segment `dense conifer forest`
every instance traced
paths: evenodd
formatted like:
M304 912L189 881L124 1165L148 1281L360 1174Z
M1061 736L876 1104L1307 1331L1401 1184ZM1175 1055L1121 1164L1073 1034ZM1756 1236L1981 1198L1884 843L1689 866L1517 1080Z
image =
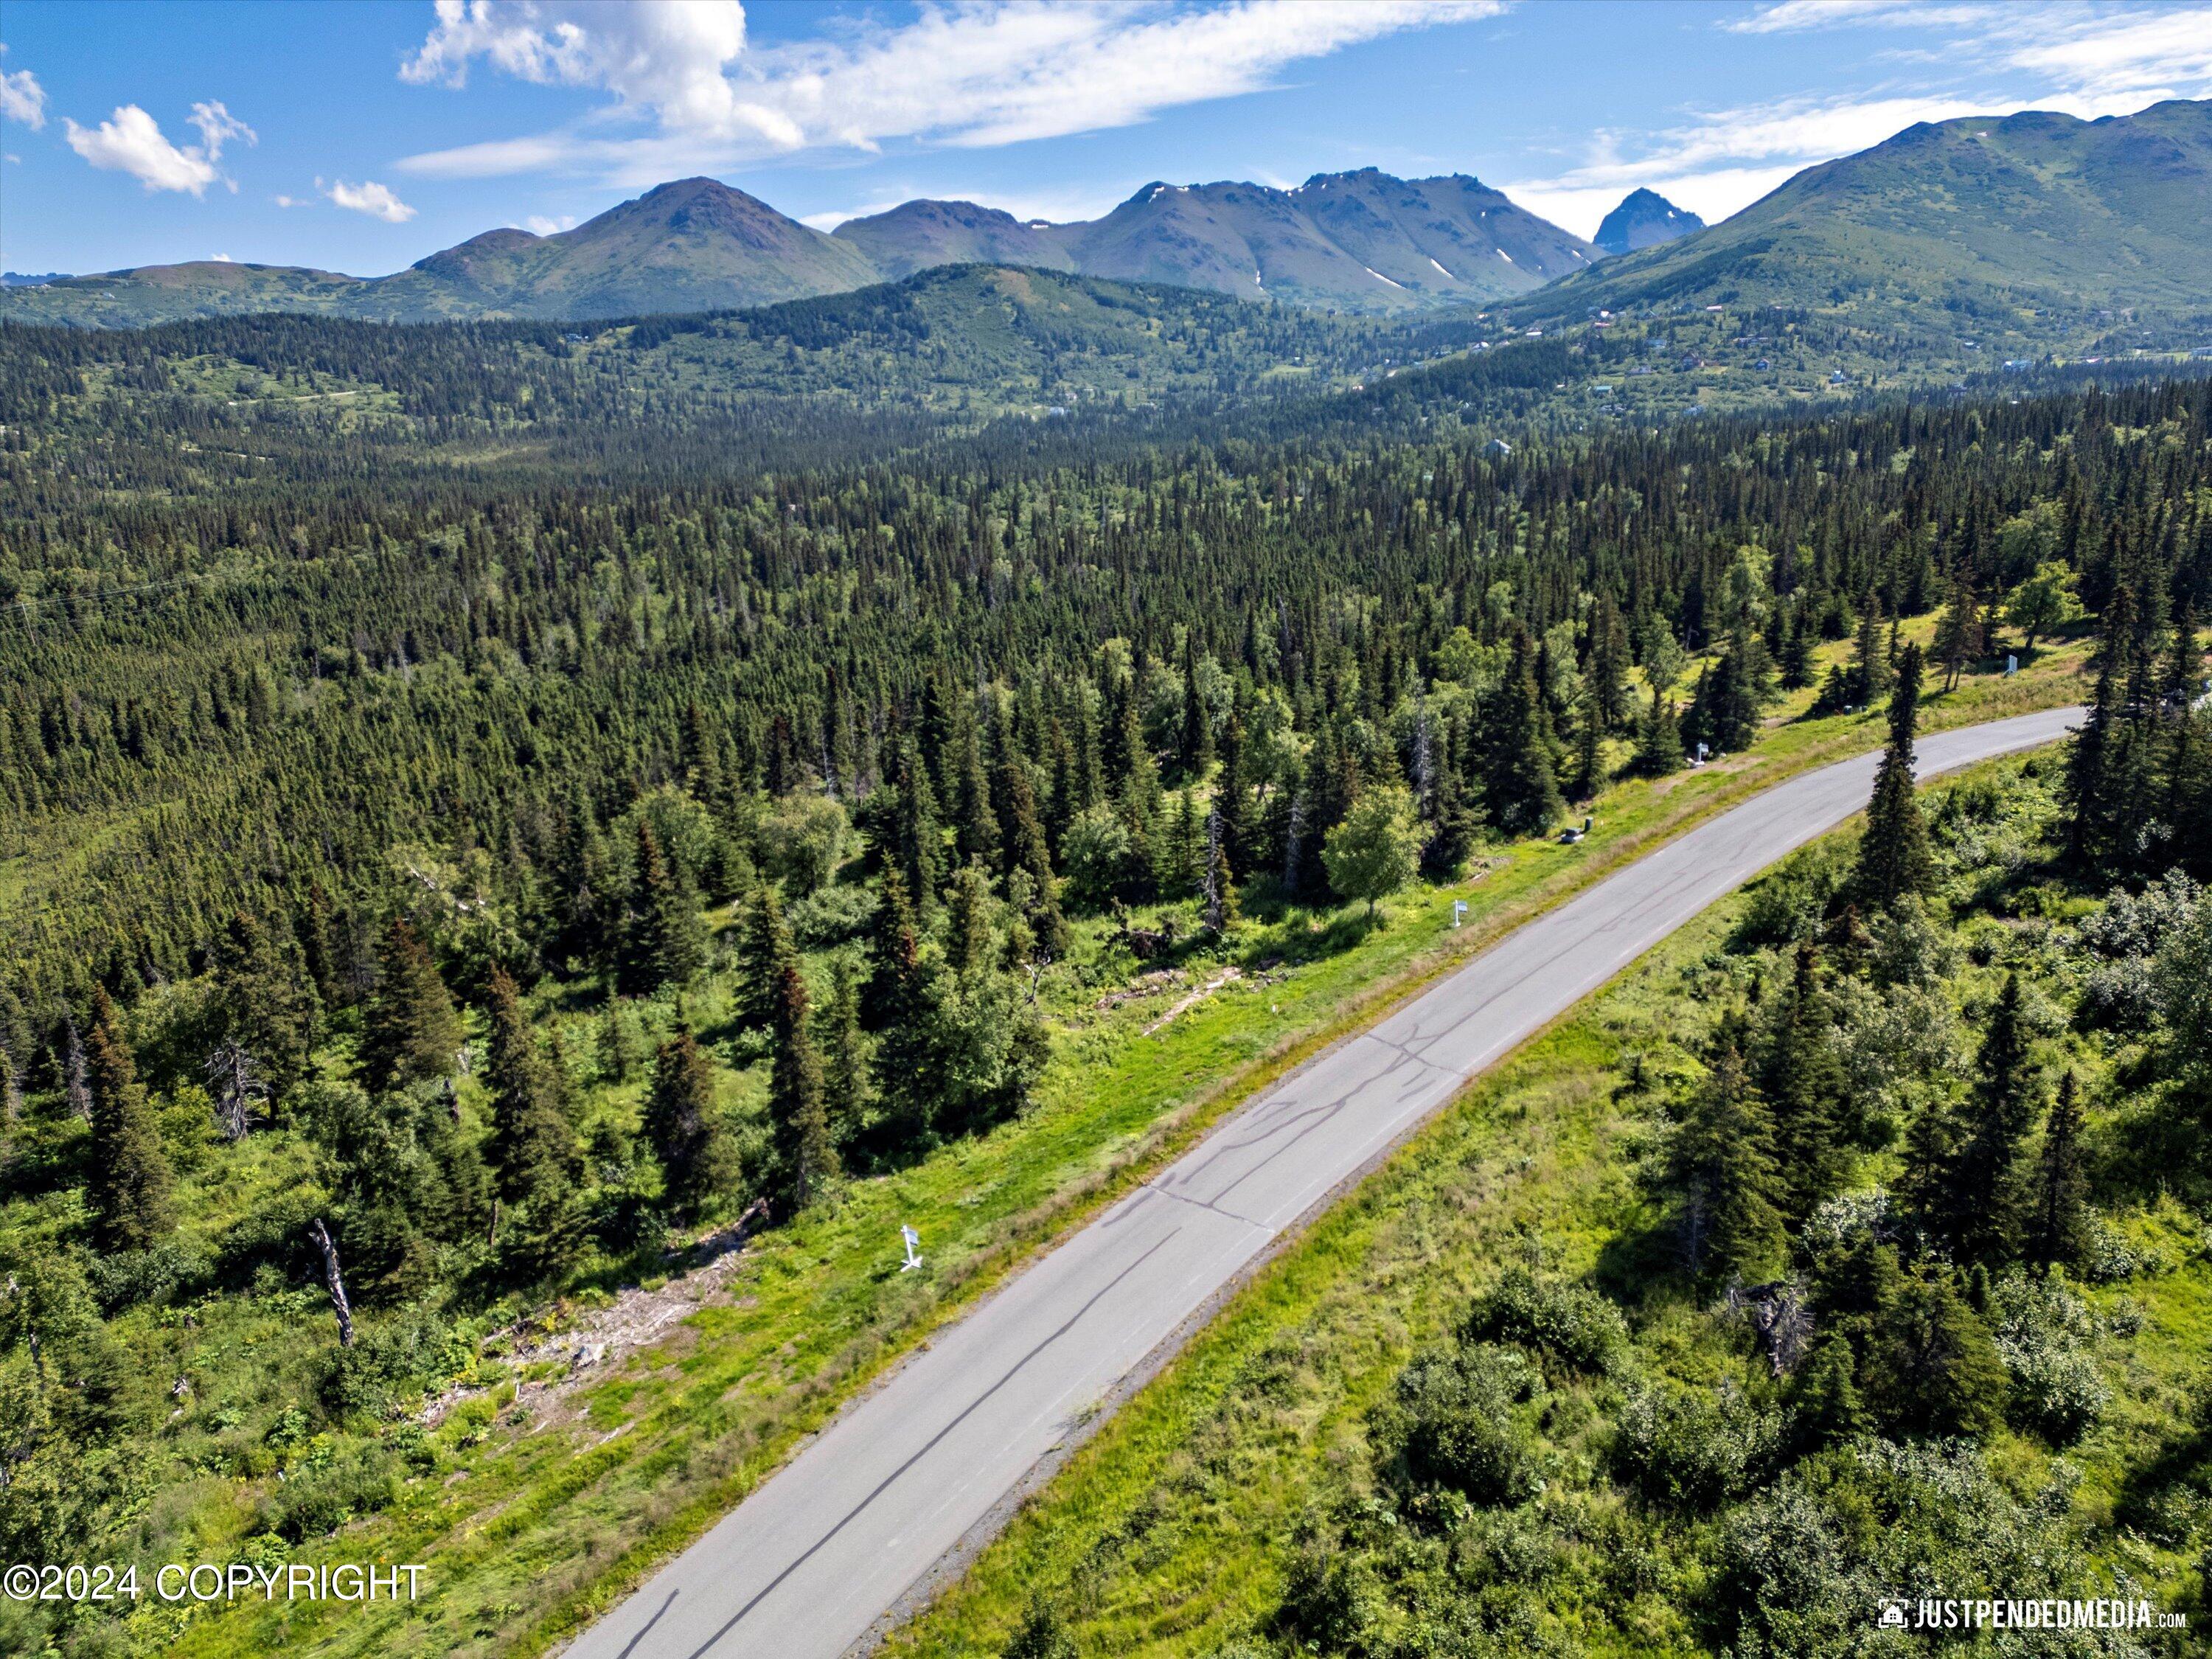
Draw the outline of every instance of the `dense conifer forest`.
M0 1086L1 1559L61 1559L182 1526L213 1482L242 1535L302 1547L441 1468L420 1402L473 1371L484 1324L658 1264L669 1241L766 1229L1031 1112L1066 1009L1256 915L1373 915L1394 892L1563 824L1611 781L1751 748L1784 693L1855 710L1911 690L1990 670L2093 619L2102 645L2068 786L2070 855L2100 870L2212 873L2195 621L2212 581L2212 398L2203 382L1606 434L1358 433L1318 405L1279 405L1263 440L1089 422L1043 446L921 400L890 416L697 385L667 408L598 358L572 372L560 331L514 324L418 331L404 354L374 328L287 319L86 337L0 331ZM228 1398L166 1358L190 1330L252 1319L317 1333L295 1364ZM358 415L219 414L190 375L255 356L291 398L357 392ZM1735 1235L1771 1254L1819 1207L1823 1165L1791 1156L1789 1179ZM1927 881L1908 836L1856 878L1869 914ZM528 343L528 375L475 368L492 339ZM501 454L547 404L562 410L550 445ZM258 445L236 468L201 454L216 436ZM1742 1066L1779 1039L1741 1037Z

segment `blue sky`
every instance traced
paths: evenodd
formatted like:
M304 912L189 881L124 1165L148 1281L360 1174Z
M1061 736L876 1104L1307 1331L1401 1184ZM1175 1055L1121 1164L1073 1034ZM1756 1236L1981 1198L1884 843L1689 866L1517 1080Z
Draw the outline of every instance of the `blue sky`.
M1145 0L1100 6L948 0L933 5L790 3L786 0L8 0L0 27L0 267L72 271L221 257L382 274L495 225L561 229L667 178L710 173L820 227L916 196L961 197L1049 219L1094 216L1151 179L1297 182L1312 173L1372 165L1402 174L1470 172L1584 235L1626 190L1645 184L1712 219L1737 210L1805 165L1873 143L1913 120L2038 106L2094 117L2212 93L2212 4L1976 3L1965 0Z

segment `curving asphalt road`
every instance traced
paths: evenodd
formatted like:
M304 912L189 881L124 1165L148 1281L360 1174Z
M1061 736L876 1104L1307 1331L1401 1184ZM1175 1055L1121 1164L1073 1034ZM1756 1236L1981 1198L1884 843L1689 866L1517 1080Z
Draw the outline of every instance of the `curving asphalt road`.
M945 1554L961 1544L1120 1382L1195 1328L1192 1317L1281 1236L1450 1100L1472 1079L1708 906L1782 855L1849 818L1867 800L1877 757L1869 753L1788 781L1680 837L1520 928L1364 1033L1331 1049L1224 1121L1185 1156L1009 1281L854 1405L720 1522L572 1645L569 1659L831 1659L862 1643ZM2067 708L1936 734L1917 746L1922 777L2058 738L2082 712Z

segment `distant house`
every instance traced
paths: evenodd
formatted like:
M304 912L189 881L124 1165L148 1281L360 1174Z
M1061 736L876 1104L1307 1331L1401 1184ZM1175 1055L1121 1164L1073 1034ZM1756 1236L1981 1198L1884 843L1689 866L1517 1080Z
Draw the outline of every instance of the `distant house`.
M2008 359L2002 364L2003 371L2007 373L2018 373L2026 371L2033 366L2032 359Z
M2193 360L2212 359L2212 344L2193 349L2190 355Z
M1771 366L1769 359L1762 357L1755 361L1753 367L1757 371L1763 372L1768 371Z
M1493 438L1485 445L1482 452L1486 458L1492 459L1503 459L1510 457L1512 452L1510 444L1502 439Z
M1832 372L1827 382L1832 386L1841 386L1848 383L1849 376L1845 371L1838 368Z

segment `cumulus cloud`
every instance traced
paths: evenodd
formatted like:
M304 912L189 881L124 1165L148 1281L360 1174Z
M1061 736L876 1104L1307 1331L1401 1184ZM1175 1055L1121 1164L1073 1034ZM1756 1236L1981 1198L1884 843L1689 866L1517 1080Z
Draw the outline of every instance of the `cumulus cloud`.
M200 197L212 183L222 182L234 191L236 185L222 174L216 165L226 145L235 140L252 145L258 140L252 129L232 115L220 101L195 103L188 120L201 134L200 144L179 146L171 143L149 112L135 104L119 106L96 128L86 129L67 117L63 120L68 143L94 167L125 172L138 179L149 191L176 191Z
M562 130L418 155L402 164L416 173L483 177L556 166L597 167L619 179L657 179L678 167L827 148L868 152L899 138L957 146L987 146L1128 125L1169 107L1265 89L1291 64L1400 31L1498 14L1505 0L1244 0L1196 9L1148 0L1112 6L1075 6L1028 0L971 0L927 8L902 27L750 50L738 0L438 0L435 27L400 71L409 82L461 86L477 64L530 82L597 88L611 100L586 119Z
M324 191L328 199L339 207L373 216L393 224L403 223L415 217L417 210L400 200L386 185L368 180L356 185L340 179L333 181Z
M523 228L539 236L549 236L571 228L578 222L575 215L566 215L556 216L533 215L524 218Z
M43 129L46 120L46 92L32 71L27 70L0 73L0 117L25 125L34 130ZM0 43L0 54L5 54L6 46Z

